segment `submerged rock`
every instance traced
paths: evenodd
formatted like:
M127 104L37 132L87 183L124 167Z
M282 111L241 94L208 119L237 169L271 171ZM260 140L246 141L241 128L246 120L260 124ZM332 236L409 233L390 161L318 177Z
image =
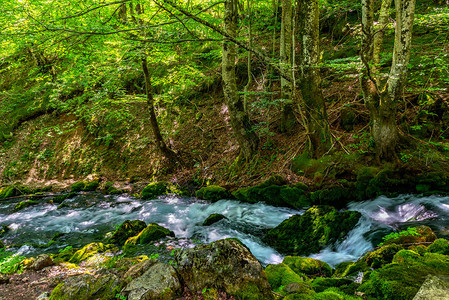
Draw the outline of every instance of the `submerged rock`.
M69 277L57 286L56 287L51 294L50 300L69 300L92 299L107 300L116 298L116 294L119 293L124 283L116 276L112 274L107 274L96 277L89 274L83 274Z
M316 253L328 246L332 245L336 242L344 239L350 230L354 228L361 216L360 212L350 211L339 212L334 208L330 206L314 206L308 210L302 215L295 215L284 221L276 227L268 231L264 239L265 242L273 247L280 252L291 255L308 255L312 253Z
M127 297L128 300L152 299L156 300L161 299L175 299L181 295L181 284L179 280L175 269L170 265L159 262L157 261L147 260L140 263L139 268L136 268L135 272L125 274L125 278L131 277L133 275L134 279L131 280L121 292L121 295ZM138 277L134 275L141 273Z
M417 293L413 299L414 300L440 300L449 299L449 277L445 277L428 275L426 279Z
M131 220L126 220L121 224L108 240L108 243L111 243L119 245L123 245L126 241L129 238L135 236L140 233L140 232L146 228L146 224L145 222L140 220L136 220L130 221Z
M201 245L191 249L184 250L177 256L178 268L178 273L187 286L192 292L201 291L204 289L214 289L221 290L240 299L271 299L273 298L269 284L265 273L262 267L258 261L244 245L238 239L225 239L214 242L209 245Z
M201 199L215 202L216 201L224 199L229 199L233 196L224 188L219 186L214 185L210 185L210 186L203 187L197 191L196 192L195 194L197 198Z
M209 226L223 219L227 219L224 215L220 214L212 214L204 221L202 225L205 226Z
M38 204L38 202L36 201L30 200L26 200L28 201L22 201L17 204L14 208L14 212L16 212L26 208L30 206Z

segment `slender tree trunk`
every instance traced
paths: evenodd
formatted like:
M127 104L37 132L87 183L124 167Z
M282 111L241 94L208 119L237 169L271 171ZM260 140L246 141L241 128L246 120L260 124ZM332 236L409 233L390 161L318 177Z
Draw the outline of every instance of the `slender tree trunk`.
M282 21L281 26L280 49L280 67L284 72L292 74L292 78L294 78L292 70L293 60L292 47L293 39L292 30L293 32L292 11L292 0L282 0ZM281 78L281 97L285 102L282 109L281 128L281 132L289 132L294 128L295 118L294 119L292 104L293 82L289 81L282 77Z
M153 86L152 86L146 58L142 58L142 67L145 79L145 83L147 99L147 104L150 117L150 121L151 127L153 132L157 147L162 154L168 159L172 161L176 161L176 154L169 148L167 146L164 141L162 136L160 130L157 120L154 107L153 90Z
M236 46L229 38L225 38L223 44L222 69L223 90L226 103L229 109L231 125L237 140L240 147L241 155L245 160L249 160L257 148L258 144L258 138L254 131L252 130L248 114L244 110L243 102L238 93L236 81L235 69L236 55ZM238 16L237 11L237 0L226 0L225 5L224 27L226 32L235 39L236 37L237 23Z
M392 66L386 83L382 84L380 76L378 76L379 66L379 60L383 37L381 28L374 32L374 0L362 0L362 49L361 54L362 62L364 66L361 73L361 84L366 106L370 112L372 127L372 136L374 140L376 148L376 154L379 159L393 160L397 158L396 154L396 150L399 140L399 133L396 122L397 112L397 99L406 81L407 67L409 62L414 14L415 4L415 0L395 0L396 14L396 24ZM382 4L379 23L381 27L387 24L388 13L387 10L391 4L388 0L384 0Z
M244 88L244 110L247 114L248 112L248 97L249 99L248 93L249 89L251 86L253 82L252 78L251 65L251 60L252 56L250 51L247 51L247 71L248 79L247 83ZM248 41L249 47L249 48L253 48L252 33L252 23L251 0L247 0L248 22L249 23L248 27L249 43Z
M301 69L300 84L302 96L305 108L309 137L309 147L310 151L314 157L318 157L324 154L330 149L331 139L326 108L321 88L321 78L319 66L320 57L319 44L319 11L318 0L301 0L300 32L301 48Z

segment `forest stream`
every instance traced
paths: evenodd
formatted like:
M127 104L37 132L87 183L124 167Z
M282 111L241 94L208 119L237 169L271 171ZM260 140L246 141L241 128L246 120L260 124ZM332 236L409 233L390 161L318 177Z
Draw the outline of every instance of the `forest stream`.
M91 242L102 241L107 233L112 231L125 220L139 219L149 223L156 223L173 231L177 237L169 242L172 248L194 247L195 243L209 243L223 238L234 237L239 238L252 252L263 265L281 263L284 256L265 244L261 240L265 230L276 226L294 214L300 214L304 212L287 208L270 206L262 203L249 204L231 200L222 200L212 203L191 198L172 196L164 196L152 201L146 201L127 196L107 196L97 193L85 193L65 201L62 208L43 199L40 205L32 206L17 212L12 212L18 201L1 201L0 206L0 225L7 225L11 230L3 237L7 244L19 245L12 249L23 255L29 256L44 252L57 252L67 246L81 247ZM430 226L439 235L447 235L443 228L449 224L449 197L431 196L402 195L395 198L389 198L382 196L370 201L349 203L349 209L359 211L363 216L345 240L311 256L324 261L334 266L342 261L354 261L381 242L381 237L393 231L423 224ZM226 218L210 226L202 226L203 221L213 213L223 214ZM35 245L46 245L54 238L55 242L45 249L41 249Z

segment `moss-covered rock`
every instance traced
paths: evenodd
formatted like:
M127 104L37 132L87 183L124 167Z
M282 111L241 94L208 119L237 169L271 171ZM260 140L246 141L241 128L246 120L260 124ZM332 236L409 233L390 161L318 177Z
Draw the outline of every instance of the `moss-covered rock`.
M169 236L174 237L175 236L174 232L159 225L155 223L151 223L138 234L137 236L129 238L125 243L125 245L146 244L156 241Z
M121 292L121 295L126 297L129 299L155 299L153 300L175 299L182 295L181 285L175 269L170 265L155 261L150 261L148 260L144 262L146 266L141 275L131 280Z
M97 180L93 180L91 181L80 181L73 184L72 184L71 188L71 192L90 191L95 191L99 186L99 181Z
M423 256L419 256L416 252L407 250L401 250L394 259L394 262L386 265L381 268L371 272L368 279L362 284L358 290L366 293L369 297L373 297L377 299L412 299L425 280L427 275L434 275L449 276L449 256L433 253L427 253Z
M29 188L25 186L14 185L10 185L2 188L0 188L0 200L3 199L24 195L27 195L32 194L32 190Z
M39 204L39 202L31 200L26 200L28 201L22 201L15 205L14 210L16 212L22 210L26 208L34 205Z
M212 214L204 221L202 225L205 226L209 226L223 219L227 219L224 215L220 214Z
M342 208L346 206L346 204L357 199L356 193L353 188L339 187L334 187L332 188L319 190L312 193L310 197L313 204L316 205L330 205L338 208Z
M308 210L302 215L295 215L284 221L276 227L268 231L263 240L280 252L291 255L307 255L318 252L322 249L344 239L349 231L353 229L361 216L360 212L350 211L338 212L335 208L328 206L314 206Z
M384 265L392 262L394 255L403 248L400 246L396 244L392 244L390 245L386 245L374 251L368 253L364 256L362 260L366 262L366 264L372 268L379 268Z
M292 270L290 267L282 263L275 265L268 265L265 269L268 281L271 287L274 291L278 291L280 288L285 286L291 283L300 283L304 281L305 275L303 278Z
M274 176L262 184L248 188L241 188L233 192L232 195L237 199L244 202L255 203L262 201L275 206L287 206L300 209L311 205L311 202L306 192L302 185L286 186L280 184L285 184L285 181L279 176Z
M288 266L296 273L301 274L305 274L310 277L325 276L332 276L333 270L331 266L326 263L319 260L307 257L293 256L288 256L284 258L283 263Z
M412 264L419 261L420 255L416 252L411 250L407 250L403 249L396 253L393 258L392 263L411 264Z
M92 243L85 246L81 249L75 252L73 256L70 258L69 262L73 263L78 264L83 261L84 261L98 253L112 252L116 252L119 250L113 245L105 245L101 243Z
M195 194L197 198L201 199L215 202L216 201L224 199L228 199L232 198L232 197L231 193L226 190L225 188L218 186L214 185L210 185L210 186L203 187L197 191L196 192Z
M51 293L50 300L69 300L90 299L107 300L116 298L116 294L120 292L124 284L118 277L112 274L107 274L96 277L89 274L70 276L57 286Z
M436 239L432 244L428 246L427 251L431 253L437 253L447 255L449 255L449 244L448 240L444 239Z
M154 182L149 184L142 190L141 194L141 198L144 199L154 199L158 197L159 196L167 194L170 189L169 188L170 184L167 182L162 181L160 182Z
M416 233L414 234L404 234L399 236L395 238L391 238L383 242L384 245L394 244L407 246L414 245L422 244L427 245L430 243L434 242L437 238L435 234L431 228L427 226L421 225L413 228Z
M311 286L315 291L315 292L319 293L333 287L337 287L338 288L346 294L352 295L356 291L360 284L358 284L349 279L343 278L333 278L317 277L312 281Z
M104 193L110 195L117 195L125 193L125 191L120 189L118 189L115 187L113 182L107 182L104 187L103 190Z
M136 235L146 228L146 224L145 222L140 220L136 220L130 221L131 220L126 220L121 224L108 240L107 242L110 243L120 245L124 245L127 239Z
M256 300L273 299L270 286L265 273L259 262L241 242L235 239L227 239L217 241L208 245L200 245L192 249L186 249L177 255L178 267L178 273L189 289L193 292L199 291L210 288L224 291L228 294L240 299Z

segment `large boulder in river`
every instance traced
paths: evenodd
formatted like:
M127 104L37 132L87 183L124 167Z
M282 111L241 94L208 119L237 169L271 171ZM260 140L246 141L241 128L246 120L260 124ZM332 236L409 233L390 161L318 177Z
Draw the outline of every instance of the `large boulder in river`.
M283 263L292 269L295 273L300 274L304 274L310 277L324 276L329 277L333 274L333 270L331 266L325 262L315 259L307 257L293 256L286 256L283 261Z
M328 246L332 245L336 242L344 239L348 233L358 222L361 216L360 212L352 211L348 211L340 212L330 206L314 206L301 215L295 215L284 221L276 227L268 231L264 239L265 242L273 247L280 252L291 255L308 255L312 253L316 253Z
M163 299L174 299L178 297L182 294L181 285L175 269L170 265L153 260L144 260L131 268L125 275L125 278L132 278L126 286L121 292L121 295L127 297L128 300L137 300L152 299L156 300Z
M119 245L124 245L124 244L128 238L135 236L140 233L140 232L146 228L146 224L145 222L140 220L135 220L131 221L129 220L125 220L112 235L107 242Z
M56 287L51 294L50 300L60 300L62 299L67 300L94 299L103 300L116 299L116 296L120 291L123 286L123 282L114 274L109 274L101 275L96 277L89 274L85 274L81 275L77 275L69 277L57 286Z
M189 289L193 292L201 291L204 289L214 289L221 290L240 299L272 299L271 289L264 270L258 261L252 254L246 246L236 239L224 239L212 243L208 245L201 245L194 248L185 250L177 255L178 267L178 273Z
M163 181L159 182L154 182L149 184L142 190L141 194L141 198L144 199L154 199L158 197L159 196L167 194L173 187L170 183Z
M204 221L202 225L205 226L209 226L223 219L227 219L224 215L220 214L212 214Z

